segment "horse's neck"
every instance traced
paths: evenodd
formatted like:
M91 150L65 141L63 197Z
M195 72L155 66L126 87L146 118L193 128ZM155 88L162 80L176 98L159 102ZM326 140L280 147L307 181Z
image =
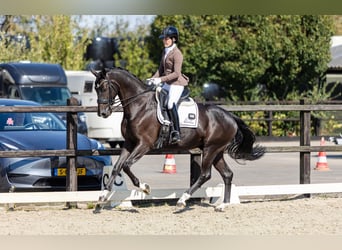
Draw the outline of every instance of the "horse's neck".
M121 69L122 70L114 71L113 77L119 85L120 91L119 95L122 100L128 99L130 98L138 95L146 90L146 87L141 84L138 79L137 79L133 76L127 72Z
M131 102L131 101L135 102L136 99L139 99L139 96L143 94L143 93L147 90L143 88L139 86L139 87L130 88L132 87L130 85L128 88L126 84L120 86L120 89L118 94L121 101L125 102L126 101Z
M127 71L126 71L122 69L116 69L111 72L111 76L119 86L118 96L119 96L121 102L123 107L127 109L128 109L132 106L143 106L147 102L144 97L147 90L147 86L144 86L137 78Z
M135 93L129 93L131 94L135 94L133 98L133 95L127 95L127 97L123 95L119 95L123 108L124 113L129 114L129 116L134 115L130 118L134 119L135 115L140 115L148 110L155 109L156 109L156 101L154 97L154 93L152 92L142 93L146 90L142 90L142 91Z
M147 92L147 88L143 86L135 79L131 79L128 81L123 78L119 79L118 78L119 87L120 85L118 95L123 107L127 112L133 107L137 106L143 108L147 102L149 102L148 98L149 99L153 99L153 95L150 95L145 92Z

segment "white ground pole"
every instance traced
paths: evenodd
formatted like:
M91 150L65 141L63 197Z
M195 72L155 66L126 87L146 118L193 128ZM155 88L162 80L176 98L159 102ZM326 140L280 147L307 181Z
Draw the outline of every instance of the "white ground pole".
M288 195L332 193L342 193L342 183L325 183L321 184L304 184L282 185L249 186L238 186L232 185L231 204L240 204L240 197L247 196L283 195ZM47 203L70 202L96 202L101 194L102 191L66 191L60 192L36 192L0 193L0 204L8 204L12 203L16 204L27 203ZM182 189L162 189L152 190L151 194L147 195L139 190L129 190L122 188L123 189L114 190L108 199L113 206L134 200L174 199L180 198L186 188ZM222 199L223 191L223 184L213 187L201 188L194 193L193 198L211 198Z

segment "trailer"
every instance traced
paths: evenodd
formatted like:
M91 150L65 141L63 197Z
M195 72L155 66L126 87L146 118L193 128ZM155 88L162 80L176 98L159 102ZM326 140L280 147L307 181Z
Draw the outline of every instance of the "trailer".
M87 115L88 137L93 138L99 140L103 142L107 142L112 148L119 147L123 146L124 139L121 132L121 124L123 116L123 112L113 112L112 115L107 118L103 118L98 116L96 112L88 112ZM67 84L73 96L80 100L83 106L97 106L97 95L94 87L95 81L95 76L89 71L78 71L66 70Z

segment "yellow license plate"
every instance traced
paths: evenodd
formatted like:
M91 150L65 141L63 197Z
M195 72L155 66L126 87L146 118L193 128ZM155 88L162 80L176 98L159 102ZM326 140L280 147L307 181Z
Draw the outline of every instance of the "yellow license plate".
M59 176L66 176L67 170L66 168L57 168L56 171L56 175ZM85 176L86 174L86 168L77 168L77 175L80 176Z

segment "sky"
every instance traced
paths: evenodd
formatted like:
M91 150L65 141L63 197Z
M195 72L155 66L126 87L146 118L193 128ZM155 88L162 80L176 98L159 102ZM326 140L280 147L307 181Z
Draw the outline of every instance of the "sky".
M145 24L148 23L148 24L152 22L155 15L84 15L83 18L87 26L91 27L93 24L100 23L102 19L106 22L105 23L109 25L114 24L117 22L123 21L124 22L128 22L129 26L129 30L133 30L139 25Z

